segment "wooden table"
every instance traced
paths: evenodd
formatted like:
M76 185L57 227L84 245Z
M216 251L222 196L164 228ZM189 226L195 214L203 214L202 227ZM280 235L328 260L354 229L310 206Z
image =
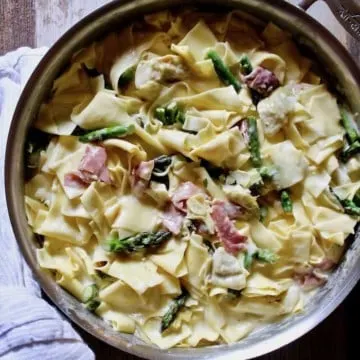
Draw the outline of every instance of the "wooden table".
M90 12L109 1L106 0L0 0L0 55L21 46L37 47L42 46L51 46L68 28ZM337 310L315 329L295 342L268 355L258 358L258 360L323 360L340 360L359 359L358 345L360 341L358 337L359 331L357 326L360 322L360 285L359 283L346 300ZM318 2L308 11L335 34L338 39L347 47L356 60L360 61L360 48L358 43L345 32L324 3ZM78 329L86 341L96 354L98 360L134 360L139 358L121 352L101 342L83 331Z

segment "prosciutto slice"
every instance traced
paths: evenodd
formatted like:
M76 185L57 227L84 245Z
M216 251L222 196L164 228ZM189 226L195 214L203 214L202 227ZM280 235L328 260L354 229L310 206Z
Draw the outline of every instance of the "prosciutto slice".
M295 270L294 279L296 281L306 290L310 290L323 285L325 284L327 280L327 276L312 267L307 267L309 268L299 268Z
M162 216L162 222L165 227L175 235L177 235L180 233L184 219L184 214L177 209L174 205L170 203L163 213Z
M87 187L89 183L84 181L82 178L82 174L80 171L76 171L74 172L73 172L65 174L64 179L64 185L69 187L81 189L81 188L85 188Z
M218 200L215 200L212 206L211 216L214 222L216 231L219 237L223 244L225 249L228 253L235 254L244 249L245 249L245 242L247 241L247 237L240 234L233 223L230 219L228 213L226 209L226 202Z
M186 213L186 201L191 197L195 195L200 193L204 194L204 192L202 189L191 182L188 181L181 184L178 187L172 196L172 201L175 207L181 211Z
M248 75L243 78L248 87L253 90L264 96L267 96L273 91L280 86L279 81L274 73L266 69L261 67L257 67Z
M314 265L317 268L323 271L328 271L335 267L336 263L332 260L327 258L318 264Z
M109 171L106 165L107 157L106 149L100 146L90 145L86 147L84 156L81 160L78 170L65 174L64 181L65 186L80 188L85 187L89 184L94 181L100 181L106 183L111 184L111 181Z
M227 214L230 220L235 220L241 218L244 214L243 208L239 205L235 204L231 202L224 202L224 207Z
M149 186L150 181L153 169L154 169L154 160L149 160L151 161L144 161L140 162L137 166L132 169L131 176L130 180L132 189L134 193L137 197L142 197L145 191Z

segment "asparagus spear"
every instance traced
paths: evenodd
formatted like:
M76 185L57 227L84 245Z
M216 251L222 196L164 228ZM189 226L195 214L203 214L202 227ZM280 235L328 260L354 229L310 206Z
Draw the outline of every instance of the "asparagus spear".
M163 332L172 324L176 317L178 313L184 305L189 295L186 289L183 288L181 293L178 297L173 300L164 316L162 317L161 324L161 332Z
M248 131L249 141L248 145L253 166L258 167L262 166L261 165L262 161L260 153L260 144L258 134L257 125L257 121L255 117L248 117L247 122L248 120Z
M343 208L345 213L352 216L360 216L359 195L357 194L355 195L353 200L347 199L342 199L334 192L332 188L330 188L330 191L335 197L339 202Z
M346 162L353 156L360 153L360 140L356 140L356 141L352 143L352 144L345 148L343 150L340 156L343 162Z
M93 284L86 287L83 294L83 302L85 303L85 307L90 311L93 312L99 307L101 302L97 299L98 295L98 288L96 284Z
M230 70L222 60L220 56L218 55L216 51L212 50L210 50L207 54L207 58L212 60L214 68L218 76L222 82L226 85L232 85L237 93L241 90L241 85L238 79L234 76Z
M243 55L240 59L240 63L239 61L241 71L243 75L248 75L253 71L253 67L247 55ZM254 89L249 89L251 94L253 104L256 106L258 105L262 98L262 96L259 92Z
M183 110L178 106L176 102L173 102L168 105L164 107L157 107L154 112L154 116L159 120L165 125L172 125L176 123L178 123L183 124L185 120L185 116Z
M354 216L360 216L360 207L355 204L353 200L345 199L341 200L341 202L344 209L345 213Z
M278 255L267 249L257 249L256 251L251 254L247 252L245 253L244 262L244 266L247 270L248 269L250 268L254 259L268 263L273 264L278 261L279 258Z
M246 251L245 253L244 262L244 266L246 269L250 269L251 265L252 265L253 259L254 254L250 254L250 253Z
M342 126L343 126L346 132L346 135L350 145L354 143L360 139L360 135L354 123L350 118L348 113L344 107L340 107L341 119Z
M133 80L135 76L136 66L132 66L123 72L119 78L118 83L118 87L123 87L127 85Z
M87 286L84 291L83 296L83 301L86 303L90 301L95 299L98 295L98 288L96 284L92 284L92 285Z
M110 238L108 241L107 248L109 252L121 253L124 252L129 253L139 251L146 248L151 248L159 246L165 241L171 237L171 232L163 231L159 231L157 232L146 232L138 233L134 235L121 239L116 238Z
M89 132L89 133L79 136L79 140L84 143L96 141L103 141L110 138L124 137L124 136L133 134L135 131L135 126L132 124L128 125L120 125L101 129Z
M360 207L360 189L355 195L353 199L353 203L354 202L356 206Z
M86 303L85 306L89 311L93 312L100 306L101 302L98 300L94 299L95 300L92 300Z
M247 55L242 55L244 56L241 56L239 64L240 64L241 72L245 75L246 75L250 74L253 70L253 68L249 58Z
M263 261L268 263L273 264L279 259L278 255L267 249L258 249L255 254L255 256L258 260Z
M285 213L292 213L293 207L292 201L290 196L288 192L285 190L284 189L281 193L281 204L283 209Z

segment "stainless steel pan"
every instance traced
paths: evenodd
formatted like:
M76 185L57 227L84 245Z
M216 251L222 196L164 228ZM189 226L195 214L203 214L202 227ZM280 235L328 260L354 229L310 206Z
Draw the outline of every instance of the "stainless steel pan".
M306 313L267 327L255 332L241 342L235 344L193 349L174 349L163 351L137 340L134 336L121 334L114 331L100 319L86 311L78 301L58 286L48 274L40 270L35 257L36 242L26 222L23 197L23 148L28 128L36 116L40 105L49 91L54 80L75 52L106 33L147 13L176 6L195 5L211 10L241 9L267 21L272 21L292 32L300 43L311 49L328 73L335 81L337 88L347 99L354 113L360 113L360 71L351 57L334 36L302 10L281 0L266 1L256 0L128 0L110 3L86 17L67 32L47 53L31 77L21 96L13 118L8 139L5 166L7 203L15 235L23 254L43 289L56 305L72 320L94 336L120 349L148 359L203 359L208 358L241 360L255 357L272 351L298 338L314 327L332 312L343 300L354 286L360 277L360 235L357 235L343 262L331 277L327 285L316 296L309 306ZM334 0L327 0L337 14L339 3ZM309 6L313 1L301 1L303 6Z

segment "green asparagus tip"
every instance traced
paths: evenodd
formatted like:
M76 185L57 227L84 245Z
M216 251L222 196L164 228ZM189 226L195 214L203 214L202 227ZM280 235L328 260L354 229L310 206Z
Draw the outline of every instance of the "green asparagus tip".
M138 233L134 235L120 239L116 237L113 237L109 239L105 247L108 252L123 253L128 253L140 251L147 248L152 248L160 246L160 245L171 237L171 232L165 231L160 231L156 232L146 232Z
M179 312L183 307L189 295L186 289L183 288L181 293L177 298L173 300L164 316L162 317L161 324L161 332L163 332L170 327L170 325L175 321L176 317Z
M245 75L246 75L250 74L253 70L253 68L249 58L247 55L242 55L239 62L240 64L241 72Z

